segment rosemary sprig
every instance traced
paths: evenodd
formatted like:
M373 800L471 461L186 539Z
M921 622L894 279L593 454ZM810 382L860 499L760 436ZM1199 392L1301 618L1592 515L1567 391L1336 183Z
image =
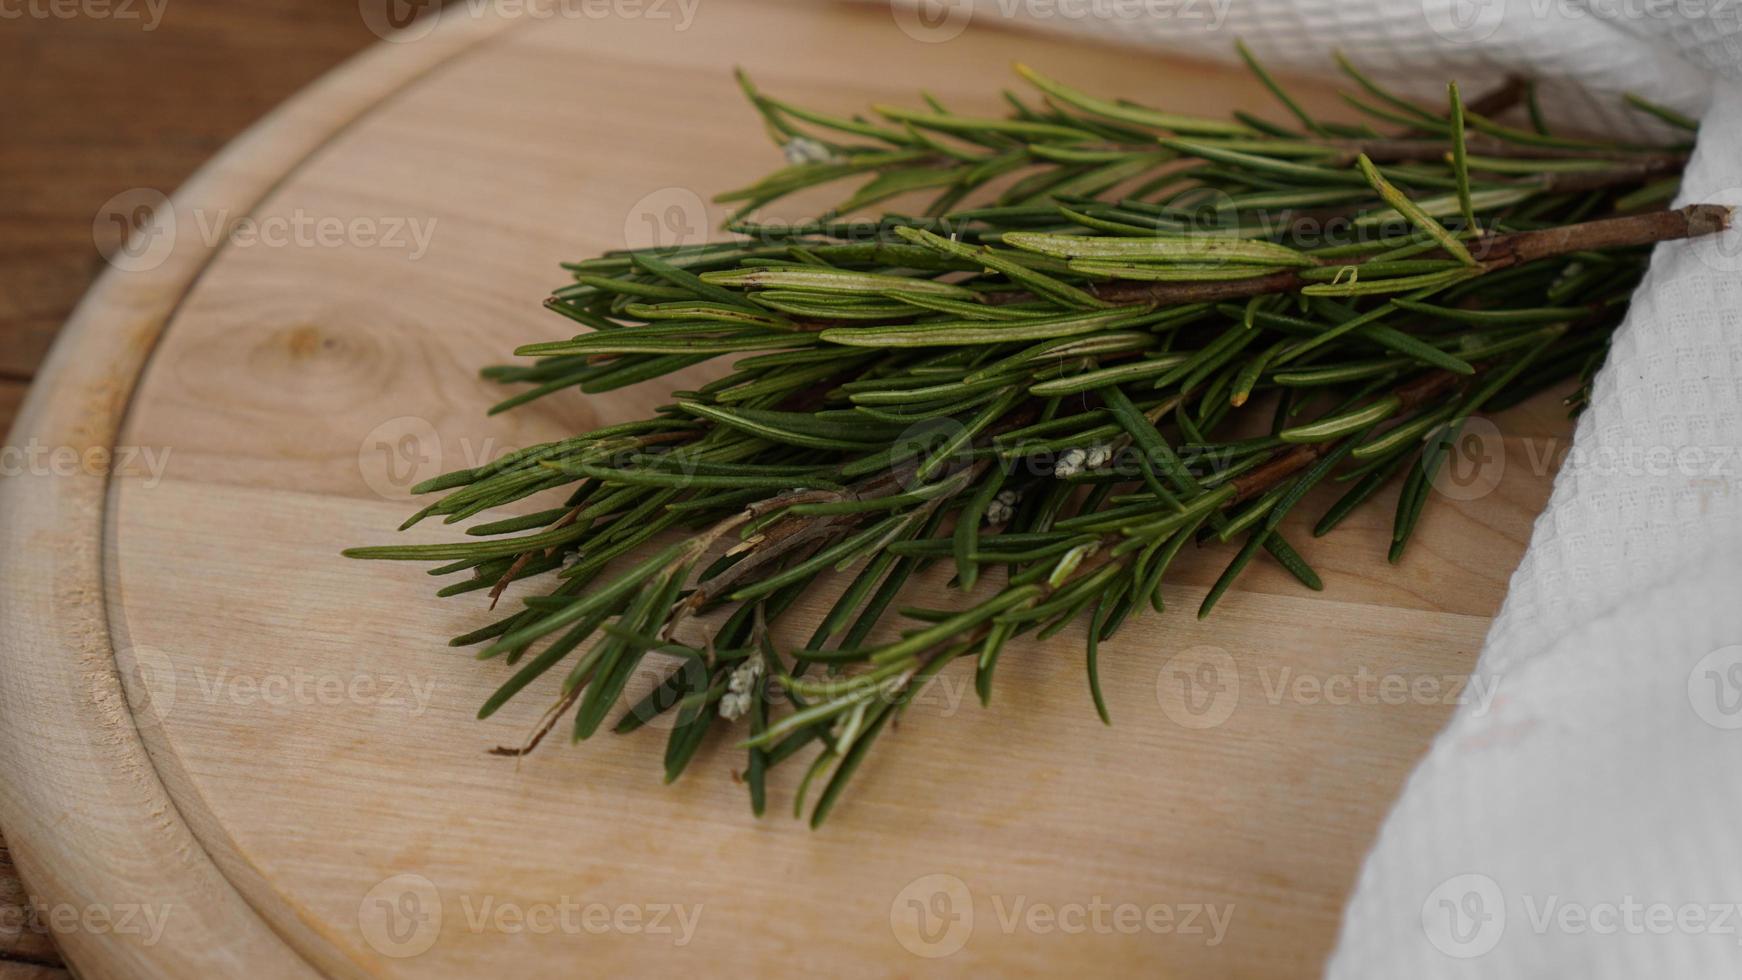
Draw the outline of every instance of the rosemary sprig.
M1575 409L1654 244L1728 228L1726 207L1629 213L1672 192L1686 147L1611 145L1507 127L1491 117L1531 93L1520 80L1466 106L1453 85L1445 112L1397 98L1344 61L1370 123L1354 126L1313 119L1241 48L1241 54L1302 130L1249 117L1216 121L1093 96L1020 66L1039 99L1009 94L1006 118L962 115L927 97L925 108L877 106L874 117L825 115L742 86L790 165L719 200L741 203L727 242L605 255L566 265L573 277L545 305L588 330L518 350L531 364L486 369L486 376L525 387L496 411L569 389L596 395L726 355L738 358L717 380L674 396L650 418L530 448L413 488L438 497L410 520L461 521L532 498L562 497L531 513L471 525L463 542L350 549L352 557L442 562L436 574L469 574L442 594L489 589L493 603L513 581L551 575L549 591L455 641L514 670L479 713L486 716L561 663L569 666L554 703L521 754L571 711L574 740L595 735L649 653L672 665L665 679L613 724L622 733L674 711L663 768L675 780L711 731L724 730L743 747L753 810L765 808L767 771L812 748L794 808L818 785L810 821L821 823L873 743L933 675L958 658L973 662L980 698L990 699L997 661L1019 636L1046 637L1087 616L1088 696L1108 720L1097 668L1101 645L1143 604L1161 611L1164 574L1186 545L1210 537L1243 544L1199 606L1205 616L1262 550L1312 590L1321 582L1281 525L1317 485L1353 481L1313 528L1322 535L1401 474L1390 560L1403 557L1446 449L1467 419L1576 377ZM797 598L833 572L844 587L803 646L781 651L769 631ZM755 209L806 188L857 179L838 208L795 227L757 223ZM885 631L912 576L942 559L964 598L945 609L899 609L905 629ZM919 214L853 218L860 209L918 191L934 194Z

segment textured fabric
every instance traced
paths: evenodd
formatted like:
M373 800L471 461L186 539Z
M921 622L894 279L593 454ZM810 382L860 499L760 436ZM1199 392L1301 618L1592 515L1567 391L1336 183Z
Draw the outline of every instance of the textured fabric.
M909 32L923 40L945 41L970 23L995 22L1080 34L1213 60L1234 61L1233 38L1240 38L1273 70L1296 74L1324 73L1332 69L1331 52L1338 51L1401 93L1441 102L1446 81L1457 80L1471 97L1511 71L1538 80L1540 99L1556 118L1579 119L1588 129L1637 136L1663 134L1657 122L1621 102L1628 91L1698 118L1713 98L1713 65L1742 66L1737 42L1742 0L916 0L894 0L931 12Z
M1476 668L1498 692L1489 711L1462 707L1410 779L1361 872L1329 973L1335 977L1742 977L1742 590L1742 252L1733 232L1724 238L1659 246L1575 432L1573 445ZM1708 112L1684 183L1683 200L1742 205L1742 92L1725 86Z
M1336 978L1742 978L1742 482L1742 231L1659 247L1576 429L1573 445L1478 661L1481 682L1498 687L1493 703L1461 706L1409 780L1362 869L1327 973ZM1634 92L1703 120L1679 202L1742 203L1742 0L1104 0L1095 17L1062 14L1096 10L1092 0L979 0L974 17L1002 17L1205 57L1226 58L1231 37L1242 36L1271 67L1299 72L1322 70L1333 48L1399 87L1439 99L1446 79L1492 79L1514 70L1539 79L1557 117L1617 135L1650 133L1654 122L1619 106L1621 92Z

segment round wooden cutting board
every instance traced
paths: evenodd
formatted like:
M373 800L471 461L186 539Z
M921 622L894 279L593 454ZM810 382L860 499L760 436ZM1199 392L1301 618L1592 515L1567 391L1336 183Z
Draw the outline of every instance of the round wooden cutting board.
M697 240L723 216L704 200L781 164L730 78L742 63L767 91L840 113L929 91L954 107L995 111L1010 61L1023 60L1081 87L1205 113L1274 110L1260 86L1234 72L982 27L937 44L915 39L882 6L668 1L510 20L466 3L348 65L270 116L161 207L77 312L9 442L34 449L27 471L0 482L0 821L31 891L59 914L56 941L85 976L673 974L1143 971L1152 975L1265 977L1315 972L1333 944L1340 910L1390 800L1447 716L1549 488L1552 450L1568 429L1551 399L1509 413L1508 435L1435 501L1402 564L1386 565L1390 501L1382 499L1325 540L1292 526L1327 589L1309 594L1273 564L1257 565L1204 623L1190 612L1227 557L1219 548L1183 558L1168 613L1132 624L1101 655L1113 728L1096 720L1082 673L1082 630L1008 650L990 708L977 704L968 671L947 671L872 756L824 830L787 819L797 773L780 770L767 818L753 819L735 774L743 753L715 744L672 787L660 784L662 732L548 744L518 763L485 750L522 741L550 699L555 673L486 723L472 716L508 669L444 644L490 618L480 594L440 601L422 567L343 560L350 544L450 540L460 529L429 526L395 536L416 480L579 429L638 416L665 397L663 382L593 400L571 393L487 419L499 391L476 374L521 344L570 333L539 301L563 276L556 262L629 245ZM1307 85L1309 105L1336 104Z

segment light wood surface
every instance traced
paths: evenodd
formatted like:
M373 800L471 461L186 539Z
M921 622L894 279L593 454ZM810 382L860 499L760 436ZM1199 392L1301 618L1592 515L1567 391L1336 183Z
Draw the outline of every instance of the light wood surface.
M114 234L113 226L92 226L105 201L128 188L151 187L170 193L241 131L306 84L376 39L354 3L312 4L296 0L175 0L169 3L26 5L10 6L0 36L0 114L0 185L0 379L30 379L72 308L104 267L92 238Z
M621 246L685 205L779 165L728 77L742 63L769 89L839 112L928 90L955 106L993 108L1007 61L1024 60L1080 85L1210 112L1271 109L1256 84L1221 70L976 28L948 44L918 44L897 29L885 7L710 3L687 30L650 18L546 18L508 25L457 15L417 42L382 46L294 101L224 154L178 197L176 248L153 270L107 275L81 308L12 436L57 445L137 448L122 471L0 480L0 748L9 760L0 816L27 882L51 902L163 911L162 934L84 928L57 935L71 962L89 974L421 975L830 971L853 975L1140 970L1164 975L1291 976L1315 972L1332 945L1341 906L1389 800L1452 708L1440 698L1467 670L1549 486L1547 454L1566 428L1548 402L1512 412L1499 485L1478 500L1436 499L1405 562L1386 566L1387 500L1322 541L1295 530L1328 588L1307 594L1275 566L1259 565L1204 623L1189 615L1226 553L1187 556L1165 614L1132 625L1104 650L1102 669L1115 727L1096 721L1081 674L1081 631L1009 651L990 708L973 702L970 677L951 670L879 748L824 831L748 813L732 750L708 748L676 786L660 786L657 733L546 747L518 764L483 752L521 739L551 695L540 685L484 724L471 717L503 672L442 644L489 615L480 601L437 600L419 568L345 562L340 547L385 540L409 508L401 489L417 476L644 411L663 390L562 398L489 420L481 412L499 393L474 374L518 344L567 333L537 302L559 276L555 261ZM199 233L220 212L279 228L322 216L434 226L427 248L208 242ZM1182 703L1181 673L1210 682L1226 718L1208 727ZM912 901L940 914L935 935L896 927ZM770 787L778 811L794 790L790 771ZM452 532L420 527L405 540L440 540Z
M99 249L114 245L115 225L93 223L109 199L131 187L155 187L168 194L251 123L343 59L376 41L357 4L311 4L297 0L177 0L166 5L131 4L115 17L85 6L92 16L43 16L48 8L19 9L28 15L8 18L0 37L0 123L0 320L0 440L4 437L50 342L105 264ZM37 965L60 964L49 933L24 929L17 937L0 930L0 963L14 958ZM27 923L28 890L17 877L0 839L0 916Z

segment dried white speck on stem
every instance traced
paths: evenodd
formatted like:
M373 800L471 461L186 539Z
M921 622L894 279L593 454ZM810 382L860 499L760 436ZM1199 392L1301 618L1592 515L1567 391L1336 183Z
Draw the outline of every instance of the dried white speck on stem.
M759 653L749 657L732 672L728 679L728 688L718 704L719 715L729 721L738 719L748 711L754 696L754 689L764 670L763 656Z
M1003 490L997 494L987 506L984 516L985 522L989 525L1000 525L1009 521L1015 515L1015 508L1020 498L1019 494L1013 490Z
M1066 451L1057 461L1054 468L1054 476L1058 478L1067 478L1104 465L1112 458L1112 448L1107 445L1097 445L1087 449L1075 448Z
M830 149L816 140L801 136L792 138L782 145L782 151L788 163L792 165L827 162L834 160L834 155Z

